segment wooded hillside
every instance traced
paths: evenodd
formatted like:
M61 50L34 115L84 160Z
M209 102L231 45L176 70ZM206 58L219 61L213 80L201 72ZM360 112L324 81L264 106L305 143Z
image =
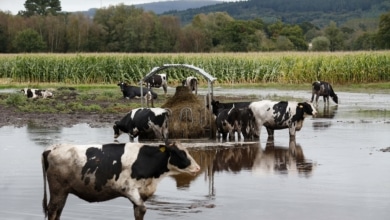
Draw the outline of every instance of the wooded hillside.
M340 0L336 1L332 0L249 0L247 1L229 2L181 11L170 11L163 14L178 16L184 24L189 23L195 15L202 13L219 12L226 12L235 19L243 19L245 20L259 18L266 22L272 22L280 20L286 23L293 24L308 22L320 27L328 25L330 21L334 21L338 24L342 24L351 19L379 17L382 14L390 10L390 0Z

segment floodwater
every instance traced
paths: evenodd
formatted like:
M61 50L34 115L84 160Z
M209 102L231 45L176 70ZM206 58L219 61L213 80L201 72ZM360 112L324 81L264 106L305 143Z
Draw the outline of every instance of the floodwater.
M315 118L310 117L305 120L302 130L297 133L295 141L289 139L287 130L276 130L274 142L267 142L266 130L262 129L260 141L250 142L243 141L227 142L200 140L182 140L183 144L189 147L191 153L201 166L201 172L195 177L184 176L168 177L162 180L155 194L146 204L148 209L144 219L214 219L218 220L255 219L277 220L282 219L327 219L360 220L370 219L381 220L390 219L390 152L381 151L390 148L390 94L340 93L341 104L337 106L332 103L329 108L323 106L322 99L318 106L319 116ZM114 141L111 126L104 128L91 128L84 124L79 124L69 128L40 128L33 125L17 128L9 126L0 128L0 219L20 220L25 219L32 220L45 218L42 211L43 183L40 155L46 146L56 143L106 143ZM132 205L128 200L121 198L99 203L88 203L72 195L69 197L62 215L62 220L87 219L134 219ZM264 90L256 93L254 98L274 95L287 96L304 100L310 98L310 93L303 91L289 91ZM253 94L254 90L220 90L216 88L215 93L234 94L242 93ZM119 138L119 142L126 142L129 138L124 135Z

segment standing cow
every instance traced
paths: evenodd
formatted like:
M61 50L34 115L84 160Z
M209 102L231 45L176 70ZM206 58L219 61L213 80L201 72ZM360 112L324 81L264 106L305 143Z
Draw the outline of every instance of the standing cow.
M129 199L132 203L134 208L134 215L136 220L142 220L146 212L145 201L156 192L157 185L163 177L181 173L188 173L194 175L201 169L185 148L178 144L154 146L137 143L123 143L121 144L87 145L75 145L59 144L48 147L42 154L42 162L44 182L43 210L46 217L50 220L59 220L69 194L73 194L86 201L91 202L98 202L110 200L115 198L122 197ZM48 183L50 195L49 205L47 204L46 183Z
M222 109L218 114L215 120L218 134L217 137L219 138L220 135L222 135L222 140L226 140L228 133L229 135L229 140L233 140L234 138L234 132L237 132L238 136L240 139L241 131L240 116L240 112L238 108L235 108L234 106L230 109Z
M256 102L252 102L249 106L253 113L255 118L258 129L259 135L262 126L266 126L269 138L274 136L274 130L289 128L289 132L290 136L295 138L295 133L302 128L304 119L307 115L311 115L315 116L317 112L315 108L311 103L307 102L282 101L278 102L267 100L264 100Z
M312 93L311 102L313 102L314 98L315 95L316 97L316 105L318 105L318 102L319 96L323 96L324 104L328 104L329 106L329 95L335 103L338 104L338 97L335 93L330 83L322 81L317 81L312 83Z
M213 99L211 102L212 107L212 111L215 116L217 116L218 112L222 110L223 109L231 109L233 106L240 109L245 108L247 108L251 102L238 102L222 103Z
M148 86L149 87L153 87L158 88L163 87L164 93L166 96L167 92L167 83L168 79L166 74L164 73L160 74L158 74L154 75L149 78L145 80L145 82Z
M118 138L121 133L128 133L132 142L139 134L146 133L154 133L155 138L167 140L168 136L168 123L170 112L168 109L158 108L137 108L132 110L123 117L120 121L116 121L113 127L114 131L114 138Z
M191 92L194 91L195 91L195 94L197 94L198 86L198 81L196 77L190 76L186 78L187 79L182 80L182 86L184 86L188 87Z

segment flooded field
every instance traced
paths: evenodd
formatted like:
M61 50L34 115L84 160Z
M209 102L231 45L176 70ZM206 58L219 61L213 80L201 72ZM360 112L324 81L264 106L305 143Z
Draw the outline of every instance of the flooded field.
M201 171L196 177L184 176L168 177L162 180L155 194L146 204L148 209L144 219L219 219L223 220L248 219L266 219L270 220L291 219L341 219L345 220L374 219L390 219L390 152L382 152L390 148L390 94L340 93L341 104L337 106L332 103L329 108L324 106L322 100L318 107L319 115L315 118L307 117L301 131L297 132L296 140L289 140L288 130L276 130L274 142L268 142L266 131L262 129L260 141L222 142L215 140L181 140L188 148L201 167ZM0 134L0 219L19 220L25 219L32 220L45 218L42 211L43 183L40 155L46 146L56 143L108 143L114 141L112 127L92 128L85 124L78 124L72 127L54 128L43 128L30 125L18 128L10 126L0 127ZM133 219L133 205L127 200L122 198L100 203L88 203L71 195L68 199L61 220L86 219ZM279 96L307 100L311 95L306 91L292 91L265 90L255 94L254 98ZM220 90L216 87L215 94L252 94L252 90ZM119 138L120 143L128 141L128 137L124 135Z

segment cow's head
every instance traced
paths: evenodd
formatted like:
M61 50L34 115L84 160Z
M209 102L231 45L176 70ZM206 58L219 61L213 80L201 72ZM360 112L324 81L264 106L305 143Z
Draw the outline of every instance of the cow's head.
M338 97L335 93L332 97L331 95L333 101L337 104L338 104Z
M301 102L303 103L298 103L297 108L297 112L302 111L304 117L306 115L311 115L315 116L317 113L317 111L313 104L309 102Z
M127 84L123 82L120 82L116 85L120 87L121 91L125 90L124 89L127 85Z
M121 128L120 130L117 124L120 122L118 121L116 121L113 127L114 133L114 137L115 139L119 137L123 132L122 130L121 132Z
M170 144L162 145L160 147L160 151L164 152L165 150L170 155L167 168L171 171L179 173L188 173L194 175L198 172L200 171L200 167L197 163L189 153L186 148L185 148L179 144L175 143Z
M218 101L213 100L211 101L212 111L215 116L219 115L218 114L218 110L220 105L220 102Z

